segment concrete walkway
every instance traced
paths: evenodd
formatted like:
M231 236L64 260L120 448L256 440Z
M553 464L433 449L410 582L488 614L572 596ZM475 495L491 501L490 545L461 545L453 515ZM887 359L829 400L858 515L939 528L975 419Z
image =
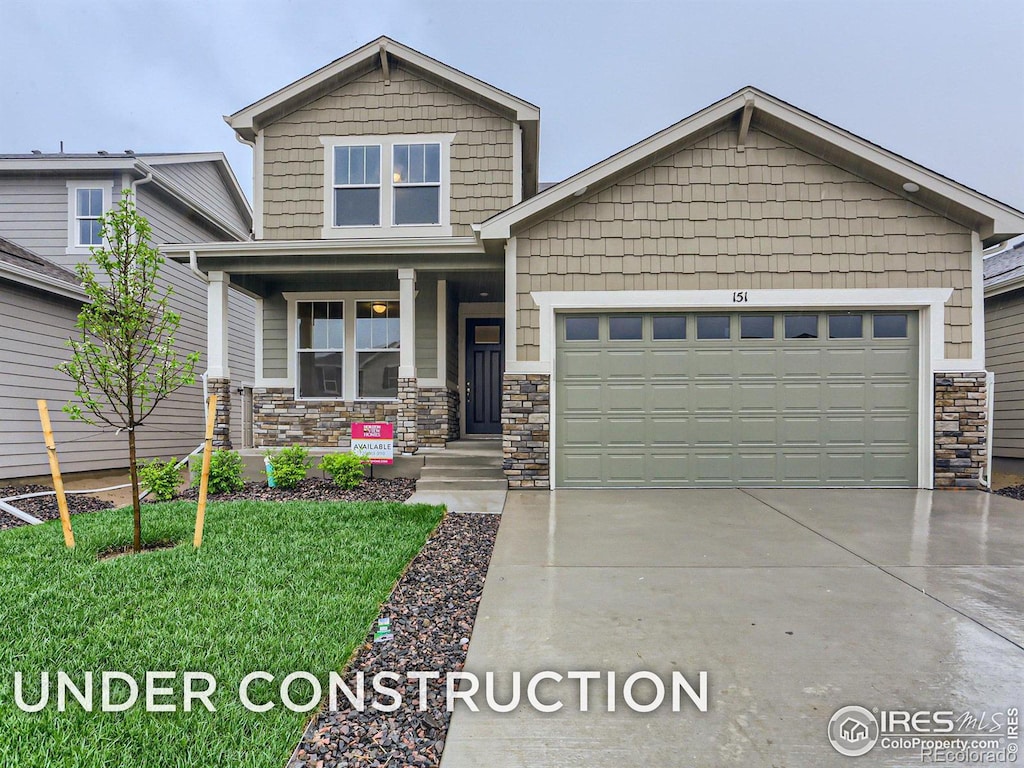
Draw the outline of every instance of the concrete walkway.
M870 708L990 713L1024 705L1024 503L976 492L769 490L606 491L510 492L465 667L481 677L491 670L499 681L498 701L507 701L511 672L614 670L619 676L618 711L608 713L603 683L590 693L590 712L580 712L577 682L543 683L539 698L564 702L563 710L545 715L524 704L508 714L494 713L479 694L480 713L456 706L441 768L603 766L845 766L920 764L920 750L876 748L856 761L835 752L827 739L828 720L839 707L855 704ZM696 684L699 670L708 671L708 712L702 713L687 700L679 713L666 706L646 715L627 710L621 697L621 679L639 669L665 674L678 669Z

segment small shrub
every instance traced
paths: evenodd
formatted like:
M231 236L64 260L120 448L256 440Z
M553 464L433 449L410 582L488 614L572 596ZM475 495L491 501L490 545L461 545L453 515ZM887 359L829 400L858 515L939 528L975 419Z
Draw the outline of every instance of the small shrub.
M369 459L359 453L345 453L325 455L317 467L332 477L336 485L345 490L352 490L357 488L361 485L365 478L363 467L369 464Z
M294 445L275 452L270 450L266 455L270 460L277 487L284 489L291 489L296 487L302 480L306 479L308 471L312 463L308 456L308 450L298 445Z
M222 449L212 450L208 486L208 494L218 494L242 490L244 483L242 476L243 470L243 463L240 454L234 451ZM192 477L191 487L198 488L201 482L202 462L202 456L197 456L192 458L190 469Z
M165 501L172 499L176 493L181 483L181 476L180 471L177 467L177 460L173 458L165 462L157 457L148 462L142 463L139 467L139 475L141 484L156 500Z

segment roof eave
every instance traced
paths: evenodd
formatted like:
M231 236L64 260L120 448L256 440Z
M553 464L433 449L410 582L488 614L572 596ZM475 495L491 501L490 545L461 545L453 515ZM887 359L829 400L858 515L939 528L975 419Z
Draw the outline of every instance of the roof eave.
M0 277L37 290L84 302L89 300L88 294L81 287L55 280L51 277L5 262L0 262Z
M303 94L316 88L327 81L342 78L346 72L365 64L375 57L380 57L382 45L386 52L459 87L472 92L512 113L517 121L539 121L539 108L527 102L386 37L382 36L248 106L223 118L241 136L248 141L255 140L261 117L292 100L300 100Z

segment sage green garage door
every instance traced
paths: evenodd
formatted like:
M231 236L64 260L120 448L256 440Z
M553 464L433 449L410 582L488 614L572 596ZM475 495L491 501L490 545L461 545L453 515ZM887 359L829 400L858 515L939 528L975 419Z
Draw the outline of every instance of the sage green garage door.
M916 312L855 312L574 314L558 315L555 378L555 477L557 487L810 486L917 486L918 337Z

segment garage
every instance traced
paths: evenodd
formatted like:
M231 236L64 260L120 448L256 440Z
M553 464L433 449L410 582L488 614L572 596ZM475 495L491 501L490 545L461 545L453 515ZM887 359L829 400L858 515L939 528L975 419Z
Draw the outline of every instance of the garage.
M556 315L554 411L555 483L557 487L824 486L918 486L919 333L916 311L791 311L781 312L575 312Z

